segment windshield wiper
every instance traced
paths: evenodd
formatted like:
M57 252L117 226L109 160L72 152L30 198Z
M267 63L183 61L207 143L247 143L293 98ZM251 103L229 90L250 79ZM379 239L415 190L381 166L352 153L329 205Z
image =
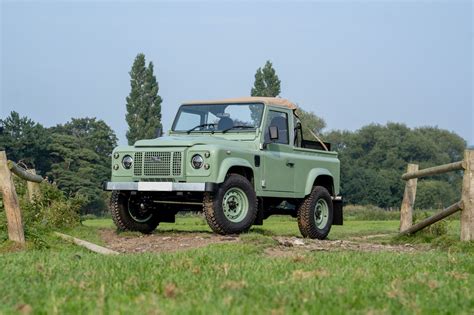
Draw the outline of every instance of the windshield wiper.
M237 125L235 126L234 126L230 128L225 129L221 132L226 133L226 132L231 130L234 129L252 129L256 127L250 126L241 125Z
M214 126L218 124L215 123L208 123L204 124L198 125L186 131L188 134L198 128L205 127Z

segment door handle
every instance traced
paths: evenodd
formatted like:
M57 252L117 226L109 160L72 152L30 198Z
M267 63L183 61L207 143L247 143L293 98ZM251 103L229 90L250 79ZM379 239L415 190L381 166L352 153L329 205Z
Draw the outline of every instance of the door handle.
M287 166L292 167L296 164L292 161L290 160L287 160L286 163Z

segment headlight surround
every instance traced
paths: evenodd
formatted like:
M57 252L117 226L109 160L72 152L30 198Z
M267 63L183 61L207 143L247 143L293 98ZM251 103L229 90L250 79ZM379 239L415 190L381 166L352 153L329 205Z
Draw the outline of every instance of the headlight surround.
M191 160L191 164L194 169L199 169L203 167L204 161L203 157L199 154L196 154L192 156Z
M129 155L125 155L122 160L122 164L125 169L130 169L132 167L133 163L133 158Z

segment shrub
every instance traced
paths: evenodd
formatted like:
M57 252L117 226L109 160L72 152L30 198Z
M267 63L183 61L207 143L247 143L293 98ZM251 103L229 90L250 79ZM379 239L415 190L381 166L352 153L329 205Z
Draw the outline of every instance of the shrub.
M68 197L54 185L45 182L40 184L40 189L41 195L31 202L27 199L26 186L24 181L15 178L15 185L20 204L26 240L33 243L37 247L41 248L47 246L46 236L51 230L74 227L80 224L79 212L85 201L85 198L79 195L72 197ZM0 203L0 242L7 240L7 226L5 210L3 204L4 203Z

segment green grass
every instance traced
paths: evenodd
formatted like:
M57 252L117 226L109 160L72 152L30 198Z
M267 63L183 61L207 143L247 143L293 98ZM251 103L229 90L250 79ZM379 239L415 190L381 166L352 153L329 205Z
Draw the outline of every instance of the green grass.
M110 257L98 255L54 238L49 249L0 254L0 314L14 313L28 305L38 314L70 313L95 314L177 313L182 314L303 314L365 314L369 313L424 314L473 314L474 307L474 245L469 243L462 251L439 249L412 253L378 252L369 253L349 251L300 253L291 257L271 257L264 253L264 248L276 245L268 235L299 235L296 220L284 217L274 217L242 237L243 242L231 244L216 244L203 248L175 253L122 255ZM342 239L372 234L396 233L399 221L347 221L343 227L335 226L330 235L330 239ZM191 232L210 232L202 218L190 217L179 217L176 224L161 224L158 233ZM98 228L114 228L110 220L84 221L84 226L67 232L82 238L99 241ZM456 234L456 226L450 226L450 233ZM407 238L403 242L410 242L414 238Z

